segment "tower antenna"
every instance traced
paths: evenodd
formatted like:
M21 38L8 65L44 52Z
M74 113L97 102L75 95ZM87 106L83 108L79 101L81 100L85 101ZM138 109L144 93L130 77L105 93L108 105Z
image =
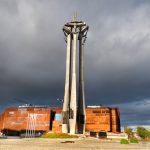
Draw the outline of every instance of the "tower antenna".
M73 19L74 22L78 20L77 19L78 13L76 12L74 12Z

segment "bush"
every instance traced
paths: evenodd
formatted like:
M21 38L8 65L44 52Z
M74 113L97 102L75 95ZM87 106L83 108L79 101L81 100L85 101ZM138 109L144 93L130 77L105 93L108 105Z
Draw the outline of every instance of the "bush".
M120 144L129 144L129 141L125 139L121 139L120 142Z
M44 134L40 137L43 138L78 138L78 136L76 135L71 135L63 133L47 133L45 134Z
M130 138L130 143L139 143L139 141L137 139L133 138L131 140Z

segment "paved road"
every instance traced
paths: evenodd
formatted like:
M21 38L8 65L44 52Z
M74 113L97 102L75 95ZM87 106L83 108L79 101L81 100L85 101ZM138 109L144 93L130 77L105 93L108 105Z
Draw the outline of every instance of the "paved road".
M0 139L0 150L106 150L104 149L109 150L150 150L150 143L143 143L135 144L123 145L118 142L120 141L103 141L95 139L55 139L42 139L36 138L38 139ZM64 142L66 141L73 141L74 143L69 142L67 143Z

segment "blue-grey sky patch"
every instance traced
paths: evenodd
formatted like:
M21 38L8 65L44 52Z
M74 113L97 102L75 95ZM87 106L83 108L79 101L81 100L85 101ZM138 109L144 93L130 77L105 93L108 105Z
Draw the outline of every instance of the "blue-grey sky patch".
M150 22L149 18L150 10L150 1L146 0L128 0L124 1L116 0L88 0L82 1L78 0L74 1L68 0L61 1L55 0L0 0L0 98L1 112L5 106L16 106L26 101L33 104L37 104L61 105L56 99L63 98L64 92L65 70L66 45L64 40L64 36L62 30L64 23L71 20L75 11L78 11L78 18L86 22L90 28L85 46L85 84L86 104L95 105L102 104L105 106L114 106L120 108L122 123L132 125L141 124L146 125L150 124L148 116L150 112L150 107L149 103L150 95L150 71L149 67L150 61Z

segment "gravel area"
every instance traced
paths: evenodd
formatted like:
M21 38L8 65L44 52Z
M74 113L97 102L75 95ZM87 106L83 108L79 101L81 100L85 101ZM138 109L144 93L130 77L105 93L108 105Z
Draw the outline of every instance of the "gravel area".
M150 143L145 142L141 142L138 144L133 144L123 145L118 142L120 141L106 141L95 139L88 138L80 139L47 139L33 138L31 139L0 139L0 150L106 150L110 149L113 150L128 150L126 149L133 150L150 150Z

